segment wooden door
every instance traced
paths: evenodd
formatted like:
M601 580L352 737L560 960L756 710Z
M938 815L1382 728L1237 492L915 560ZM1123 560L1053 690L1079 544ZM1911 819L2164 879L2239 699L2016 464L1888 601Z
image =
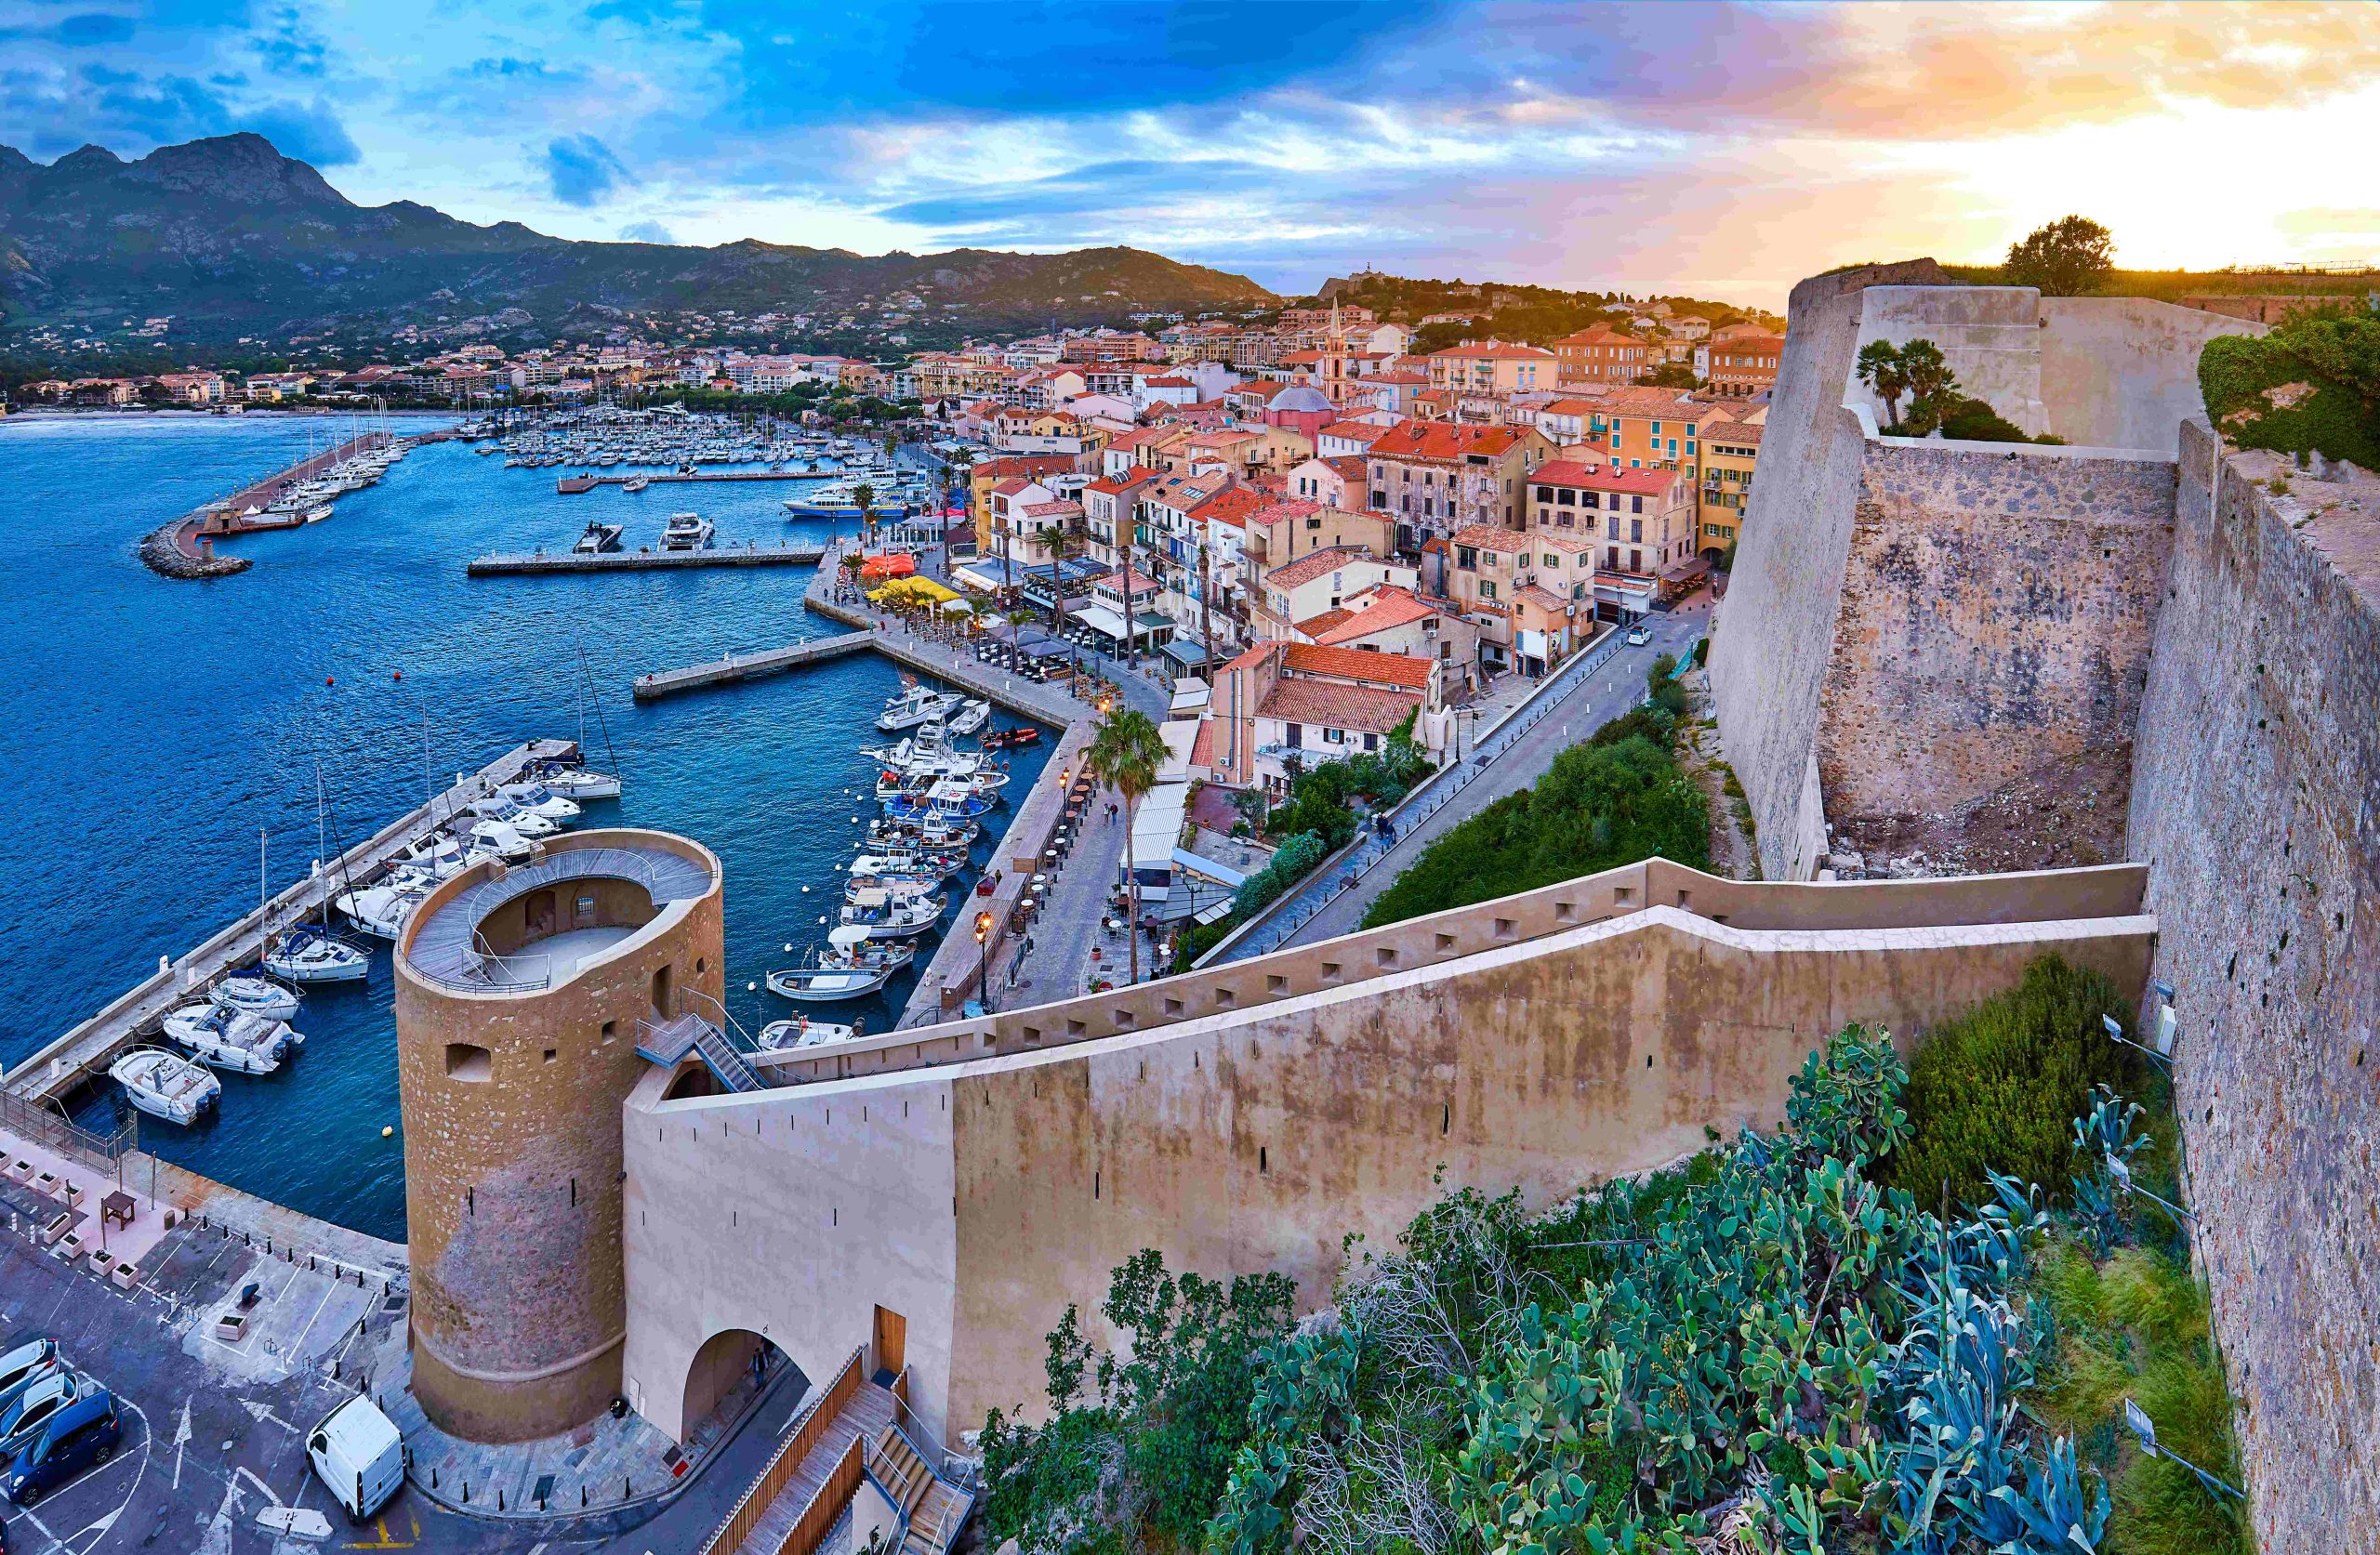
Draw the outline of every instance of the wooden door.
M874 1308L873 1346L876 1372L890 1377L897 1377L906 1365L906 1317L879 1305Z

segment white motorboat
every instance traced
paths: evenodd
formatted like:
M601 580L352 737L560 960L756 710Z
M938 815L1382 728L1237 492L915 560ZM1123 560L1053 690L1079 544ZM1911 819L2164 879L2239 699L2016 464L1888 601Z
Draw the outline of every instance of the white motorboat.
M581 808L571 799L557 793L549 785L537 781L525 781L503 786L500 794L524 812L559 824L577 818Z
M548 768L537 779L552 793L575 801L619 797L622 784L618 777L577 768Z
M858 1023L841 1024L813 1021L803 1017L771 1021L761 1028L755 1040L762 1051L782 1051L821 1046L853 1039L859 1034Z
M471 861L463 842L453 835L433 834L418 840L399 853L393 862L398 869L440 882L466 869Z
M332 936L314 925L302 925L264 953L263 966L274 977L290 982L306 983L364 980L369 973L370 956L366 950Z
M534 842L509 823L493 818L483 817L472 824L465 834L468 843L467 855L477 857L494 856L509 863L522 862L531 857L535 850Z
M864 928L872 941L911 939L937 926L946 904L945 898L919 896L895 897L881 889L862 890L841 911L840 924Z
M904 849L861 854L851 863L848 872L854 876L892 876L927 878L938 882L945 880L966 867L969 862L966 857L927 850Z
M855 866L849 877L844 893L846 902L856 901L860 893L872 890L881 890L897 898L932 898L939 901L943 887L942 877L931 872L919 870L889 870L879 868L863 871Z
M358 928L377 938L392 942L398 938L415 907L427 896L428 890L401 880L394 880L338 894L333 904Z
M239 1012L210 1002L189 1005L168 1013L162 1021L165 1034L210 1068L249 1074L267 1074L276 1071L288 1049L301 1041L284 1021Z
M597 555L619 550L625 525L617 523L606 523L592 520L572 548L575 555Z
M875 848L919 846L931 849L967 849L978 838L982 830L979 823L970 820L928 820L922 823L899 822L880 817L869 824L866 846Z
M109 1073L124 1088L127 1099L139 1111L184 1126L192 1124L220 1097L221 1082L201 1065L160 1047L139 1047L127 1050L111 1064Z
M974 733L984 728L990 718L992 710L989 702L981 700L966 700L959 711L945 720L945 728L950 734L964 736Z
M524 838L537 840L558 835L562 829L561 823L524 808L502 794L490 794L471 801L466 808L473 814L509 826Z
M907 686L889 699L875 723L879 731L892 732L944 719L958 709L965 699L954 693L937 692L921 684Z
M866 926L847 925L830 930L830 948L820 953L810 967L769 972L766 982L770 991L797 1001L829 1002L862 997L879 989L914 958L915 946L905 943L870 944L870 931Z
M622 486L623 493L633 494L645 490L650 484L650 477L641 474L628 477Z
M297 1014L300 1002L300 994L257 972L242 972L225 977L210 990L209 997L216 1005L244 1013L284 1021Z
M311 524L322 521L332 516L334 509L332 505L325 503L311 507L304 510L303 517L305 522Z
M662 535L662 547L664 550L683 551L711 548L715 534L715 525L693 512L682 512L671 515Z

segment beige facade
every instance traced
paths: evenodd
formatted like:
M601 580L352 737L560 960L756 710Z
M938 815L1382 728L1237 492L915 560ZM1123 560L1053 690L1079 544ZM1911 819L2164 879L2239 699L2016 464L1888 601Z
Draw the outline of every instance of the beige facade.
M621 1104L648 1067L636 1052L642 1025L723 993L719 861L698 845L654 832L601 829L551 839L539 861L509 871L483 863L443 884L415 912L396 954L398 1070L404 1134L414 1392L433 1422L464 1439L502 1443L552 1434L594 1418L618 1392L627 1319L622 1256Z

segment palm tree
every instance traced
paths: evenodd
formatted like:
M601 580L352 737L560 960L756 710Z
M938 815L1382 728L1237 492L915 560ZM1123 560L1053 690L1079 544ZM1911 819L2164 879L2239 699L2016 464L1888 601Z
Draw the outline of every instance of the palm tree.
M859 515L863 549L872 541L872 526L873 522L872 505L876 494L872 484L863 482L855 487L853 494Z
M1126 883L1130 982L1138 984L1139 898L1131 831L1134 811L1139 799L1155 785L1159 770L1168 754L1158 728L1144 713L1119 707L1100 725L1084 753L1084 770L1105 786L1121 794L1124 804Z
M1036 530L1033 539L1050 555L1051 570L1051 622L1052 632L1063 632L1064 586L1060 579L1059 564L1064 558L1071 538L1066 532L1055 525L1044 523Z

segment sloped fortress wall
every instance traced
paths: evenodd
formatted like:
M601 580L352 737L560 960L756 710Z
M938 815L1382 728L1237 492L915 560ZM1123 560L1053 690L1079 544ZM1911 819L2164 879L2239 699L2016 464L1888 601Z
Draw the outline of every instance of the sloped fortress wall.
M2317 482L2262 454L2224 455L2202 417L2185 426L2170 600L2160 617L2139 725L2130 823L2130 853L2149 865L2149 900L2161 921L2156 973L2175 988L2181 1033L2176 1079L2202 1265L2209 1278L2264 1548L2281 1555L2380 1547L2380 481Z
M1703 1148L1707 1130L1777 1124L1790 1076L1825 1036L1851 1021L1883 1023L1903 1039L2016 982L2030 960L2051 951L2138 987L2155 923L2137 914L2136 869L1884 885L1738 885L1657 863L1108 995L863 1041L868 1054L910 1055L907 1065L750 1094L671 1099L657 1070L626 1109L629 1398L663 1430L683 1430L689 1377L707 1340L731 1329L767 1336L815 1377L871 1337L877 1307L901 1316L920 1415L950 1440L997 1408L1041 1404L1047 1333L1073 1302L1093 1325L1113 1270L1144 1247L1209 1277L1276 1269L1296 1276L1305 1308L1328 1299L1349 1232L1385 1244L1448 1183L1519 1190L1536 1206L1612 1176L1651 1169Z

